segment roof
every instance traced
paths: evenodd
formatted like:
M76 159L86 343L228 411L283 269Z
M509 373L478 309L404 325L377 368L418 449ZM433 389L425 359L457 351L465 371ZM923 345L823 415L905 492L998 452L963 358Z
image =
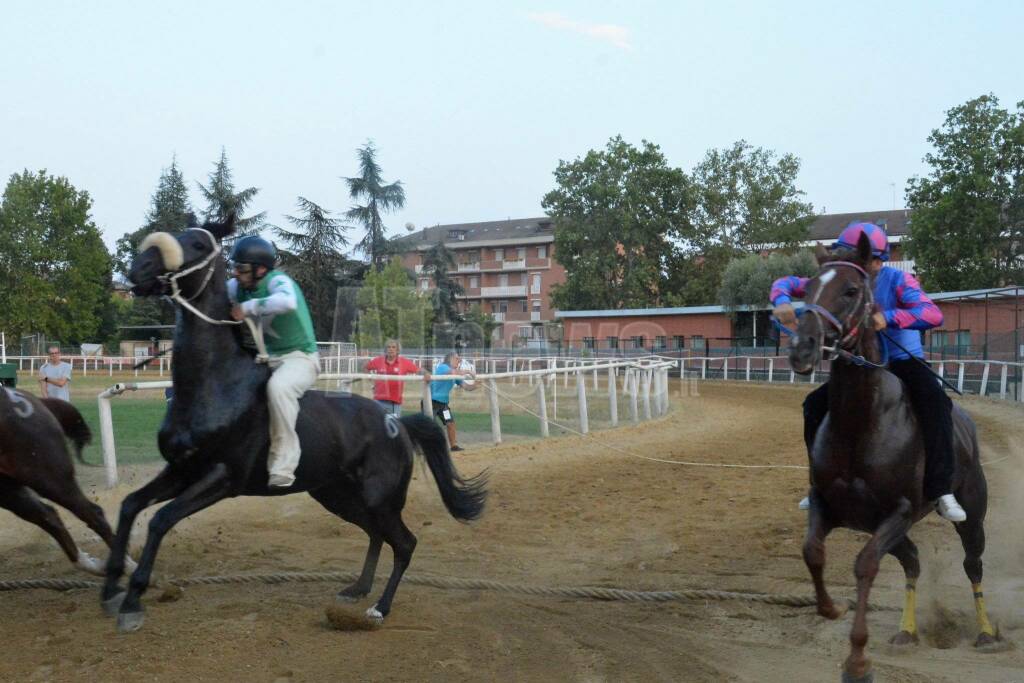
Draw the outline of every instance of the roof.
M907 209L897 210L857 212L853 213L823 214L816 217L809 229L808 240L825 240L836 239L845 227L854 222L868 222L876 224L884 228L889 236L904 235L909 232L911 211Z
M402 236L393 241L398 248L413 250L425 244L433 244L443 239L447 243L452 243L460 246L475 242L488 242L498 240L519 240L524 238L553 235L553 219L547 216L541 217L455 224L436 225L419 230L410 235ZM461 240L449 236L454 230L464 234Z
M930 298L934 301L952 301L974 299L999 298L1011 298L1024 296L1024 287L1015 285L1009 285L1005 287L984 289L954 291L950 292L943 292L930 295Z
M705 306L675 307L658 308L594 310L584 311L558 311L555 316L559 318L623 317L643 317L675 315L720 314L728 312L722 305L707 305ZM754 310L768 310L768 307L740 306L737 310L745 311Z

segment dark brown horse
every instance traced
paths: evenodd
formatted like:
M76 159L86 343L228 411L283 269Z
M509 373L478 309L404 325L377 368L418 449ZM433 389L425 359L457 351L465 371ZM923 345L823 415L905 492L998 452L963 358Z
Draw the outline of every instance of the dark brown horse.
M43 529L55 538L70 560L76 567L97 575L104 575L104 563L77 547L54 508L42 501L40 496L69 510L97 533L109 547L113 541L113 534L101 508L87 499L76 482L72 460L67 448L65 436L74 442L76 455L81 462L81 450L90 440L92 434L74 405L58 399L39 399L29 394L0 387L0 506Z
M843 527L866 532L872 536L856 559L857 598L850 653L844 666L843 681L870 681L873 677L865 649L868 638L866 615L869 592L883 556L888 553L897 557L906 574L905 604L899 632L891 641L901 646L917 641L915 584L920 572L917 549L907 534L913 524L934 511L922 493L925 461L921 429L899 378L873 365L881 362L879 341L872 325L873 283L868 271L872 253L867 237L863 236L856 252L832 257L819 250L820 273L808 283L806 299L810 303L791 341L789 357L795 372L809 373L821 357L823 346L834 355L828 392L829 414L817 432L811 452L811 487L809 521L803 552L814 583L819 614L834 620L841 615L825 589L822 576L825 559L824 539L833 528ZM985 545L984 522L987 506L986 480L980 464L974 423L956 404L953 409L955 466L953 491L967 512L967 521L956 524L966 555L963 565L973 586L979 634L976 646L993 644L998 637L988 619L982 595L982 556Z

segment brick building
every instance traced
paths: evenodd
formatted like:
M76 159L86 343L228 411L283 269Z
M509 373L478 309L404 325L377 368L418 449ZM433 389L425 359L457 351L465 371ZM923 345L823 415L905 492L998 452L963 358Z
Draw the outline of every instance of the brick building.
M423 255L440 240L455 254L456 269L452 276L466 290L457 303L460 312L465 312L478 303L484 312L491 314L502 326L496 333L494 343L498 347L528 346L544 346L548 326L555 319L550 303L550 290L553 285L565 281L565 270L553 257L554 247L553 224L549 217L433 226L396 240L404 266L416 273L416 287L424 291L433 287L433 281L423 267Z

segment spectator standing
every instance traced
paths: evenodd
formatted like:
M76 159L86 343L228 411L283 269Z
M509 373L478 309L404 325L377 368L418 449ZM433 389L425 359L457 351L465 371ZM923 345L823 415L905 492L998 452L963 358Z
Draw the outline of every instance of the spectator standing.
M71 364L61 360L59 347L51 345L48 349L48 358L39 369L38 379L40 387L40 393L41 397L57 398L70 402L69 384L71 380L72 370Z
M430 372L421 368L413 361L400 355L400 346L398 341L394 339L388 339L385 344L385 354L372 359L367 363L366 370L374 373L388 375L405 375L421 373L424 377L424 381L430 382L431 378ZM386 412L397 417L401 416L401 410L405 382L389 381L375 381L373 395L374 400L383 407Z
M431 393L433 414L446 426L450 450L454 452L464 450L457 442L455 419L449 404L451 388L455 385L461 385L465 390L472 391L478 387L474 384L464 383L462 379L439 380L434 379L431 383ZM453 374L457 371L461 373L461 356L456 352L450 352L445 357L443 362L435 368L433 373L434 377Z

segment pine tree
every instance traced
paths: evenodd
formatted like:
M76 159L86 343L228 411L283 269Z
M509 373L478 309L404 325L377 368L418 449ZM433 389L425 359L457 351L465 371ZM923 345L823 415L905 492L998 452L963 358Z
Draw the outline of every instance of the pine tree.
M252 216L245 217L242 215L259 191L257 187L250 187L236 192L225 149L222 147L220 158L210 174L207 187L197 182L200 193L208 204L203 214L206 221L222 221L234 212L235 218L235 231L230 239L225 240L225 251L229 253L231 244L240 237L257 234L266 221L266 212L261 212Z
M453 253L445 245L442 238L424 254L423 261L424 270L429 271L436 287L435 316L438 322L458 322L461 317L457 312L456 301L457 296L464 294L464 288L450 277L450 272L455 269L455 261Z
M345 233L350 229L341 220L330 217L330 212L306 198L298 197L297 203L302 215L295 217L290 215L285 217L296 229L291 231L275 226L273 230L275 235L285 243L282 264L301 287L311 314L318 339L330 339L334 331L334 313L340 272L346 261L341 249L349 244Z
M371 140L357 151L360 167L360 176L352 178L344 178L348 186L350 197L355 200L365 200L366 204L353 206L346 214L346 218L357 222L365 229L366 233L362 240L357 244L357 248L368 255L375 270L381 271L388 261L388 245L381 213L403 208L405 204L405 193L400 181L388 184L381 178L381 169L376 160L377 150Z
M183 177L177 166L175 156L170 167L162 170L157 188L151 199L151 205L146 217L146 223L138 229L124 235L117 241L115 262L118 270L122 273L127 272L140 244L147 235L157 231L179 232L196 221L188 197L188 190Z

